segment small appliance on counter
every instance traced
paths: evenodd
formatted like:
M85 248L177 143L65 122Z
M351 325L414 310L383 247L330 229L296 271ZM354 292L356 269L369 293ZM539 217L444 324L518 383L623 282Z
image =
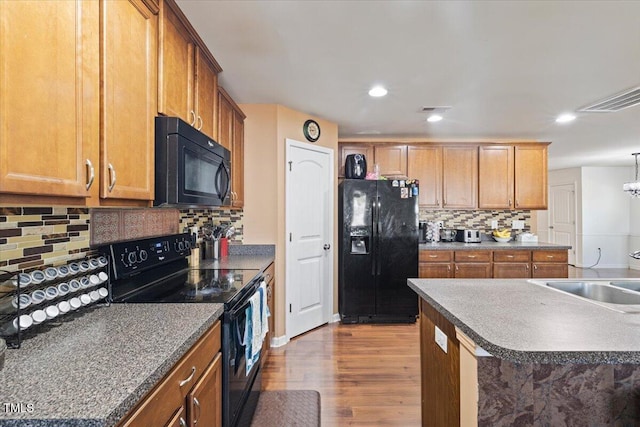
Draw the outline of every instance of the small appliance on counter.
M479 230L465 229L456 229L455 240L459 242L470 243L481 243L481 234Z
M346 156L345 163L345 179L365 179L367 172L367 165L365 156L362 154L350 154Z
M419 221L419 243L422 244L427 243L427 222L425 221Z
M456 230L452 229L448 229L442 228L444 229L440 229L440 240L444 242L452 242L455 240L456 234Z
M528 232L523 232L525 233L521 233L516 236L516 241L520 242L529 243L537 243L538 241L538 236L532 233Z

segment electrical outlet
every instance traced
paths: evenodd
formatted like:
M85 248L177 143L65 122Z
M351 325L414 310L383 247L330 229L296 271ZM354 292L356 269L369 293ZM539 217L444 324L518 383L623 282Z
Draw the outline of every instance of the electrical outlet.
M521 220L513 220L512 223L512 228L515 229L524 229L525 221Z
M435 327L435 341L440 348L446 353L447 353L447 344L448 340L446 334L440 329L436 326Z
M496 229L498 228L498 221L496 220L491 220L491 229L495 230Z

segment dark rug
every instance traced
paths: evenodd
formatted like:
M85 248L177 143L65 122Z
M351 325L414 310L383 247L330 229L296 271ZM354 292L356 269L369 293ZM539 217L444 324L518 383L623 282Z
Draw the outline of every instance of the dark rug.
M272 391L261 391L257 407L252 422L251 427L320 427L320 393L314 390L276 390Z

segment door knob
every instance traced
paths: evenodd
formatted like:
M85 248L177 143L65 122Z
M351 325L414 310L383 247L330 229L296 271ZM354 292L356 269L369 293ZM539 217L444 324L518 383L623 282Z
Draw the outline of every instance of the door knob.
M329 250L330 248L330 244L325 244L323 247L324 250Z

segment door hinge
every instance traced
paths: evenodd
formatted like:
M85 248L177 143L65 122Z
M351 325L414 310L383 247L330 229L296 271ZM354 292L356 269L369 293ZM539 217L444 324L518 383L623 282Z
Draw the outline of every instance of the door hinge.
M292 171L292 161L290 161L288 162L289 166L289 171Z
M292 306L293 305L289 304L289 311L291 314L292 310Z
M292 233L289 233L289 241L292 242Z

